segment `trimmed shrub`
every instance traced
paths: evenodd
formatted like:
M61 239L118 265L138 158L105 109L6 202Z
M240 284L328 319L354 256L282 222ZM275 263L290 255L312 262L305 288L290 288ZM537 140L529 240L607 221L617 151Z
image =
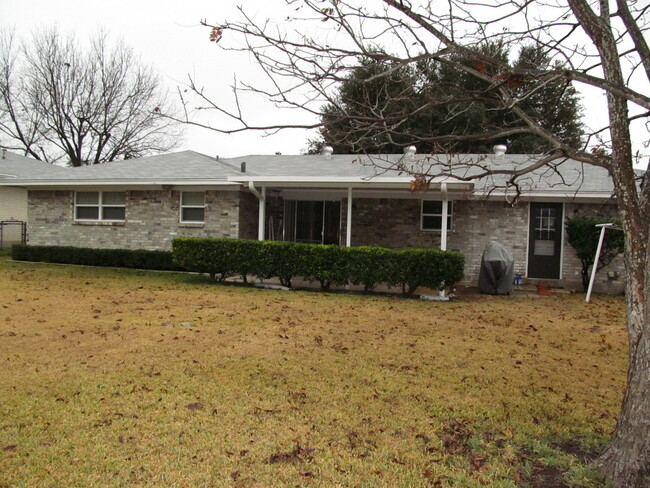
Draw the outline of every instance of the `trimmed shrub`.
M236 263L233 263L233 255L232 250L235 240L231 239L220 239L185 237L175 238L172 243L172 251L174 263L185 268L190 271L204 273L208 273L212 279L223 280L234 273L233 268Z
M365 292L372 291L379 283L388 283L390 280L390 274L389 260L391 253L396 252L385 248L377 247L364 247L349 248L350 257L349 262L349 278L352 283L356 285L363 284Z
M291 281L293 277L305 275L307 252L309 245L305 244L279 241L254 241L258 243L259 248L253 273L257 276L263 279L278 277L282 285L291 288L292 286Z
M415 290L421 286L433 289L444 289L449 288L462 279L463 275L464 261L463 255L459 253L429 249L404 249L391 252L388 259L389 267L387 285L401 287L403 295L412 296Z
M291 280L297 276L319 281L322 290L329 290L332 285L340 285L348 283L363 284L365 291L371 290L379 283L401 287L403 295L412 295L419 286L435 289L449 288L463 278L464 257L458 253L427 249L394 250L372 247L347 248L334 245L320 245L273 241L261 241L203 238L178 238L173 241L174 262L192 271L207 273L221 280L236 273L245 276L250 273L263 279L277 277L284 286L291 287Z
M314 245L306 245L306 250L304 276L307 279L320 281L321 286L321 290L325 291L329 290L332 284L337 285L341 285L347 283L350 278L350 259L351 255L348 248L335 245Z
M12 247L11 257L15 260L57 263L107 267L117 267L159 270L168 270L179 271L184 269L174 263L171 251L157 251L139 250L82 248L67 246L36 246L17 244Z

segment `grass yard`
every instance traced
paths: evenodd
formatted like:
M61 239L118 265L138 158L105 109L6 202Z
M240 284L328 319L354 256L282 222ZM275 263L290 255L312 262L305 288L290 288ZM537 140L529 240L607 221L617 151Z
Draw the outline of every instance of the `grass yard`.
M614 426L625 383L627 345L622 298L597 296L589 306L583 296L563 295L535 298L471 296L455 302L437 303L387 297L274 291L210 284L199 276L8 262L4 257L0 264L0 487L108 487L131 486L180 487L601 487L585 463L601 450Z

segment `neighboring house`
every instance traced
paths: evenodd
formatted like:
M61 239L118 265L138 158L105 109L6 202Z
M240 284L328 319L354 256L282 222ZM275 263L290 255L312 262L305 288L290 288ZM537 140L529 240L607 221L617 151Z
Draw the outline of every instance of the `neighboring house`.
M1 186L12 184L15 180L24 179L41 178L47 175L53 175L64 169L44 162L12 153L4 149L0 149L0 247L4 249L15 243L21 242L23 238L23 227L21 223L27 221L28 196L27 189L23 187Z
M359 246L412 247L433 247L463 252L466 258L466 281L476 282L483 248L494 239L513 251L516 271L532 282L540 280L566 287L580 288L580 263L564 237L564 219L579 213L615 213L611 180L605 170L568 160L562 166L562 178L547 169L522 179L523 196L515 206L508 205L503 190L489 191L494 183L504 182L496 177L470 182L452 178L434 179L425 191L412 191L412 176L377 170L368 157L351 155L248 156L229 159L212 158L190 151L69 169L52 174L19 178L12 184L28 189L30 243L110 248L169 249L174 236L200 236L278 240ZM510 168L530 161L530 155L496 155L436 156L436 163L453 164L463 160L476 160L489 167ZM622 292L621 259L599 274L597 291ZM415 166L420 157L410 152L403 155L389 155L372 161L379 164L409 157Z

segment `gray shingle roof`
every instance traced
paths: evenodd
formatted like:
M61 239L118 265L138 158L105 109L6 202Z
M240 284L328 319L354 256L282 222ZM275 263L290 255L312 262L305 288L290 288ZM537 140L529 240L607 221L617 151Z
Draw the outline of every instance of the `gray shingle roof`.
M4 157L0 156L0 181L4 181L12 179L25 179L54 177L65 172L64 168L7 151L3 152Z
M348 177L371 178L375 176L397 176L401 174L394 170L383 171L377 167L387 167L399 161L404 155L363 156L355 155L332 155L330 160L318 155L308 155L290 156L278 155L270 156L252 155L223 160L234 168L239 168L242 162L246 162L246 173L250 176L293 177L320 177L324 179L331 177ZM547 166L519 179L523 190L571 192L610 193L614 190L611 178L605 169L566 159L553 163L559 166L557 172ZM417 155L411 164L414 172L427 172L435 175L442 166L454 168L454 174L457 178L475 175L482 170L475 163L493 170L511 170L524 167L531 164L537 156L516 154L500 156L475 155ZM481 190L497 185L504 185L509 177L505 175L494 175L474 182L476 189Z
M191 150L174 153L76 168L60 168L7 152L7 160L0 160L0 174L7 173L15 176L12 181L22 181L25 186L46 182L54 184L77 184L110 183L135 184L173 182L177 184L202 182L206 185L242 181L259 178L272 178L279 185L283 179L292 180L303 178L326 183L335 179L346 178L370 180L375 176L411 178L392 170L386 171L378 170L376 164L386 166L399 161L404 155L369 156L334 154L328 159L319 155L251 155L220 160ZM612 181L606 170L571 160L566 160L561 163L559 171L544 168L521 178L522 190L527 191L560 192L564 194L574 192L607 195L613 191ZM434 156L416 155L412 164L414 169L419 172L430 168L434 173L439 164L451 165L460 177L475 174L476 168L464 169L464 162L476 162L493 169L508 169L519 168L530 163L535 156L507 154L501 157L493 155L440 155ZM495 175L475 182L476 189L481 190L495 185L503 185L508 179L503 175ZM246 173L241 172L241 164L246 162ZM0 178L0 184L8 179Z
M141 179L148 180L163 180L204 179L208 180L223 179L238 173L230 167L217 159L197 152L188 150L179 152L128 160L122 160L96 165L92 165L76 168L66 177L75 180L101 179L124 180L137 180Z

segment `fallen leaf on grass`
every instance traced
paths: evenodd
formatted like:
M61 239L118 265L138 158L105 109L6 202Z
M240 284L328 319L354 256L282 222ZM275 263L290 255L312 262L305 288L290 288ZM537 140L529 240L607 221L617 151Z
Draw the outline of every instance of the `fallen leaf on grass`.
M308 460L312 459L313 449L309 448L310 447L303 448L297 443L296 446L292 451L281 453L276 453L271 455L268 460L269 464L280 463L293 463L304 462L306 458Z

